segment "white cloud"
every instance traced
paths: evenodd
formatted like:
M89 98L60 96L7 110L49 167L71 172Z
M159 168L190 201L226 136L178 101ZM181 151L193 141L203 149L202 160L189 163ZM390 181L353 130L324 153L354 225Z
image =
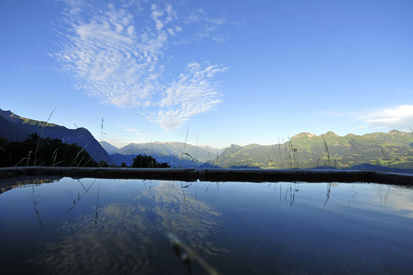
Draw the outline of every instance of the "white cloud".
M369 125L375 127L398 128L407 128L413 126L413 105L401 105L395 107L387 108L359 116L359 118L365 121Z
M221 66L211 65L203 69L200 64L195 62L187 65L187 71L181 75L177 81L171 83L169 87L166 89L160 102L160 108L166 109L159 112L153 120L161 124L164 129L172 129L180 126L191 117L196 114L203 113L211 109L220 102L216 88L210 80L213 78L216 73L226 71L228 68Z
M164 14L162 10L160 10L156 4L153 4L152 7L152 17L155 22L156 26L156 28L158 31L162 29L164 25L164 24L160 18L164 15L162 14Z
M64 14L64 20L67 28L62 37L61 49L58 53L53 55L63 68L73 74L78 81L75 86L80 89L86 91L90 94L102 98L106 102L121 107L134 107L149 120L159 123L164 129L172 129L178 127L195 115L210 110L220 102L218 90L212 79L215 74L226 70L224 66L210 65L202 66L196 62L189 64L184 72L171 81L165 81L162 74L165 69L162 61L170 42L179 33L183 32L177 13L172 5L159 6L154 4L147 7L140 5L138 8L134 2L121 2L125 4L108 4L102 9L98 9L90 3L71 0ZM222 22L212 22L203 11L198 13L203 20L208 23L200 30L206 33L197 38L204 38L210 36L214 29L211 24L222 24ZM148 14L149 20L144 20Z
M172 28L168 28L168 32L171 36L175 36L175 32Z

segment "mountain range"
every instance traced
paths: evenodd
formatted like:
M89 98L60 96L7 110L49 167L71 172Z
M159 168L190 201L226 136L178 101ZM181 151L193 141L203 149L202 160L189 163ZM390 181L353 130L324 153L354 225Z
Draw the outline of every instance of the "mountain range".
M157 142L153 143L129 144L119 149L106 142L102 142L102 146L109 152L114 153L110 155L118 166L122 162L130 164L136 154L148 154L154 156L159 161L166 162L173 167L181 167L185 168L200 167L244 168L283 169L325 167L344 168L359 167L368 164L372 167L383 167L409 169L413 169L413 133L392 130L386 133L379 132L362 135L349 134L345 136L340 136L331 131L321 135L304 132L296 135L287 141L279 144L269 145L250 144L245 146L233 145L224 149L217 149L210 147L201 147L175 142L163 143Z
M144 154L153 156L159 162L167 162L171 167L190 168L198 167L201 164L212 159L222 151L206 146L195 146L188 144L177 142L169 142L139 143L141 144L132 143L119 149L107 142L103 141L100 144L87 129L83 128L71 129L55 124L43 121L34 120L29 118L22 117L10 111L0 110L0 137L4 138L10 141L22 141L35 132L41 137L56 138L67 144L76 144L86 150L95 161L104 161L109 164L119 165L123 162L131 166L134 157L139 154Z
M196 146L189 144L178 142L164 142L142 143L131 143L121 148L118 148L103 140L100 144L110 155L114 164L119 165L123 162L130 166L134 157L139 154L143 154L150 155L155 158L158 162L167 162L171 167L190 168L199 167L201 164L209 161L221 153L222 150L207 146Z
M294 136L286 142L272 145L263 145L253 144L245 146L232 145L220 154L218 160L211 162L225 168L236 165L239 166L250 166L264 168L282 169L293 168L309 168L327 166L327 167L348 168L363 164L369 164L394 168L398 168L409 169L413 168L413 133L409 133L393 130L387 133L373 133L362 135L349 134L345 136L340 136L332 132L328 132L322 135L317 135L309 133L301 133Z
M131 143L121 148L116 147L105 141L99 143L87 129L83 128L71 129L51 123L21 117L9 111L0 110L0 136L11 141L15 140L20 141L26 138L33 133L37 133L42 137L57 138L68 144L77 144L86 150L97 162L103 160L110 164L121 165L122 161L130 165L134 157L139 154L151 155L159 162L167 162L171 167L190 168L210 168L214 167L233 168L265 168L279 169L324 167L349 168L367 164L375 166L408 169L413 169L413 133L409 133L395 130L385 133L380 132L361 135L350 134L343 136L330 132L320 135L305 132L296 135L287 141L279 144L269 145L250 144L245 146L233 145L227 148L219 149L207 146L197 146L180 142Z

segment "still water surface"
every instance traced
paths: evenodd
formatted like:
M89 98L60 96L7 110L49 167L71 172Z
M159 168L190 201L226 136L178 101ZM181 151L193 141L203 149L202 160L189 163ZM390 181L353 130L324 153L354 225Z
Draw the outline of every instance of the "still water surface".
M40 274L207 274L207 270L198 263L202 261L221 274L306 274L310 273L413 274L413 189L389 185L336 183L287 183L195 182L191 183L166 181L103 179L45 179L18 178L0 181L0 275L26 272ZM189 261L181 261L187 251L184 246L197 255ZM180 254L171 247L171 241L179 240Z

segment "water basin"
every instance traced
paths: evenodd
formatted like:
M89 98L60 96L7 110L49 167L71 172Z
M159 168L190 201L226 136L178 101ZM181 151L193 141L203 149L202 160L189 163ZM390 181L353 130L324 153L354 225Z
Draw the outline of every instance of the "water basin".
M190 182L147 180L44 178L19 177L0 181L0 274L15 274L25 272L36 274L263 274L330 274L334 273L361 274L413 274L413 189L399 186L359 183L310 183Z

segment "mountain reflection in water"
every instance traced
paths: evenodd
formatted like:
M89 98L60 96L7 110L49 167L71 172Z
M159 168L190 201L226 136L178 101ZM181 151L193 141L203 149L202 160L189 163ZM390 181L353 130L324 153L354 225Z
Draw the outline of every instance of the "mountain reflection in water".
M221 273L354 273L409 273L413 271L413 190L403 187L375 184L301 183L244 183L226 182L222 183L202 182L185 183L163 181L51 178L18 178L0 181L0 241L2 248L0 254L0 265L2 274L27 271L42 274L130 274L135 273L158 274L180 274L185 273L202 274L206 272L194 259L184 263L173 251L167 234L175 236L205 261Z

